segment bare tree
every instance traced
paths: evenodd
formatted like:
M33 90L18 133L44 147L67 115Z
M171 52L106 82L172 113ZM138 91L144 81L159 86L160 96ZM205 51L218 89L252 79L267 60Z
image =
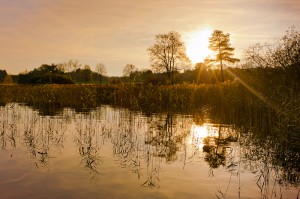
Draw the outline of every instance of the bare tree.
M64 65L65 70L69 72L74 71L75 71L81 67L81 65L78 60L74 60L70 59L68 62L64 63L65 67Z
M247 49L245 57L246 62L246 66L267 68L265 67L276 68L281 68L285 70L292 70L291 72L293 73L298 70L296 66L300 66L300 32L296 31L294 26L289 29L285 32L287 33L282 37L270 43L259 44L259 43L251 46Z
M264 68L272 67L272 53L274 50L274 46L271 44L266 43L262 44L258 43L253 45L252 45L246 50L245 55L245 63L242 64L243 68L255 68L259 67Z
M69 73L68 75L70 78L70 79L74 80L75 76L75 74L71 72L74 72L81 67L81 65L78 60L73 60L71 59L66 62L58 64L58 67L61 71Z
M63 63L59 63L57 64L56 65L56 66L59 71L66 72L67 68L66 70L66 65Z
M300 32L296 31L294 26L290 28L290 29L286 31L286 33L277 44L279 44L276 49L276 50L273 55L274 63L277 63L277 67L280 67L289 70L292 66L293 70L295 66L297 66L299 72L300 62Z
M209 47L212 51L216 52L216 57L212 59L208 59L210 63L214 63L219 62L221 70L222 79L222 83L224 81L223 68L223 62L226 61L232 63L234 63L240 61L239 59L231 57L233 56L233 54L234 48L230 46L230 40L229 38L230 34L224 34L223 31L219 30L214 30L211 37L209 39L209 43L210 43Z
M172 84L174 83L174 72L183 69L190 64L190 61L186 54L186 49L184 44L179 33L177 32L172 31L166 34L159 34L155 36L155 44L149 48L147 49L150 55L150 60L152 63L152 68L156 71L160 72L161 71L166 71L168 75L168 77Z
M105 65L101 63L100 63L96 65L95 69L97 73L98 73L100 78L99 81L100 85L102 82L103 76L107 75L107 71Z
M125 77L129 77L130 81L134 82L137 74L137 70L138 71L136 67L132 64L128 64L124 67L123 72L123 76Z
M123 72L123 76L131 77L129 76L137 70L135 66L132 64L128 64L124 67Z

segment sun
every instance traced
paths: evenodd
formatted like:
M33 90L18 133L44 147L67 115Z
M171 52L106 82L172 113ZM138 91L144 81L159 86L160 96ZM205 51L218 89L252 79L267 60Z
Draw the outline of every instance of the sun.
M208 28L204 29L199 29L199 30L188 33L185 40L186 40L186 52L188 57L189 57L193 64L200 63L198 62L203 62L204 59L212 53L212 51L208 48L209 44L209 37L211 36L212 30Z

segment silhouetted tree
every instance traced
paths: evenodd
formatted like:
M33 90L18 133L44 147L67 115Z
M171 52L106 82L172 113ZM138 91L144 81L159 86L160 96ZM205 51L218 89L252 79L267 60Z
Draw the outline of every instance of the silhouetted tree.
M214 63L219 62L221 70L222 83L224 81L223 68L223 62L226 61L232 63L234 63L240 61L239 59L231 57L235 54L233 54L234 48L232 47L230 47L230 40L229 38L230 34L225 34L220 30L214 30L211 37L209 39L209 48L213 51L217 53L215 58L210 58L206 60L210 63Z
M90 69L90 66L89 65L85 65L83 70L82 71L84 75L84 82L86 82L86 83L91 81L92 77L92 73Z
M206 64L201 62L202 63L197 63L195 66L195 71L194 69L195 75L195 77L196 83L207 83L209 81L210 77L208 74L208 70L209 68Z
M95 69L96 71L99 75L99 82L101 85L103 77L103 76L107 75L107 71L105 65L101 63L100 63L96 65Z
M131 81L134 81L135 80L137 68L132 64L128 64L124 67L123 72L123 76L125 77L129 77Z
M65 67L65 71L69 72L74 71L75 71L81 67L81 65L78 60L73 60L71 59L67 62L63 63L64 67Z
M8 75L8 73L3 80L3 83L6 84L13 84L13 80L11 76L12 75Z
M166 34L159 34L155 36L155 44L149 48L148 47L148 51L150 55L150 61L152 62L152 66L154 70L159 72L166 71L170 80L173 85L174 81L174 72L184 68L190 64L190 61L186 54L186 49L184 44L179 33L173 31Z
M0 83L3 82L4 78L8 75L7 74L6 70L0 70Z
M283 74L283 76L275 74L277 78L270 78L277 83L279 82L281 77L283 77L281 81L283 81L285 86L284 85L283 91L292 90L292 92L297 93L300 89L299 85L300 75L300 32L296 31L295 27L291 27L291 28L287 30L285 35L271 43L257 44L250 46L246 52L245 61L243 65L244 68L259 68L255 71L262 71L258 69L266 68L267 71L272 72L279 73ZM272 67L275 70L271 70Z
M49 64L43 64L38 68L34 69L34 70L27 73L19 74L17 80L18 83L25 84L29 83L30 84L37 84L35 83L42 84L54 84L52 83L59 84L72 84L73 82L64 75L63 71L59 70L56 64L47 65Z
M281 39L273 55L274 63L277 63L277 67L280 67L286 69L284 70L288 70L292 67L293 73L296 66L299 71L300 65L300 32L296 31L295 27L291 27Z
M246 67L251 68L257 67L268 68L279 68L288 69L293 66L297 65L300 66L300 32L296 31L295 27L291 27L282 38L276 39L274 43L266 43L262 44L258 43L251 46L247 49L245 58L246 62Z
M59 69L56 64L50 64L52 65L44 64L42 65L38 68L33 70L32 73L35 74L49 74L47 73L56 74L61 74L64 72L60 70Z
M134 72L137 70L135 66L132 64L128 64L124 67L123 72L123 76L129 76Z
M71 59L66 62L59 64L58 63L58 68L62 70L64 72L66 72L69 77L74 81L75 81L76 77L75 78L76 70L81 68L81 65L78 60L73 60Z

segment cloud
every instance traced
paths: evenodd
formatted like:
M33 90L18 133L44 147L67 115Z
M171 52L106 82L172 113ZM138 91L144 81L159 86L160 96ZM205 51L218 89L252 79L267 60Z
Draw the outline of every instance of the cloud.
M154 35L174 30L186 34L207 25L213 29L221 29L231 34L237 49L246 47L249 41L260 41L273 35L283 34L284 30L293 25L300 26L299 18L300 4L297 0L243 0L229 0L225 2L221 0L154 0L150 1L130 0L125 1L113 0L87 0L83 1L65 0L14 0L14 1L0 1L0 45L0 53L2 57L0 64L7 67L8 71L15 74L20 72L24 66L31 69L47 62L63 61L63 59L76 58L86 62L91 65L102 62L109 68L111 75L115 74L120 75L123 67L128 63L144 67L149 65L146 49L154 42Z

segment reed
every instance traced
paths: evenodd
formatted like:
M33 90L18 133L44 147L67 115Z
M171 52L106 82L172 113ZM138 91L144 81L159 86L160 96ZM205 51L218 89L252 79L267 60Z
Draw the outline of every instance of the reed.
M217 84L202 84L198 85L192 84L164 85L156 86L127 84L113 85L9 85L0 85L0 104L5 104L11 102L24 103L41 110L47 109L54 110L49 112L55 113L55 109L59 110L65 107L69 107L79 111L87 111L102 105L107 104L125 107L135 111L141 111L147 114L158 112L172 112L192 114L201 113L207 109L211 118L216 118L223 122L237 125L246 123L250 126L269 132L274 132L283 134L283 139L288 139L288 136L299 138L300 124L299 117L300 119L300 97L298 96L291 98L283 96L273 101L266 96L259 95L252 92L243 85L237 81L231 81Z

